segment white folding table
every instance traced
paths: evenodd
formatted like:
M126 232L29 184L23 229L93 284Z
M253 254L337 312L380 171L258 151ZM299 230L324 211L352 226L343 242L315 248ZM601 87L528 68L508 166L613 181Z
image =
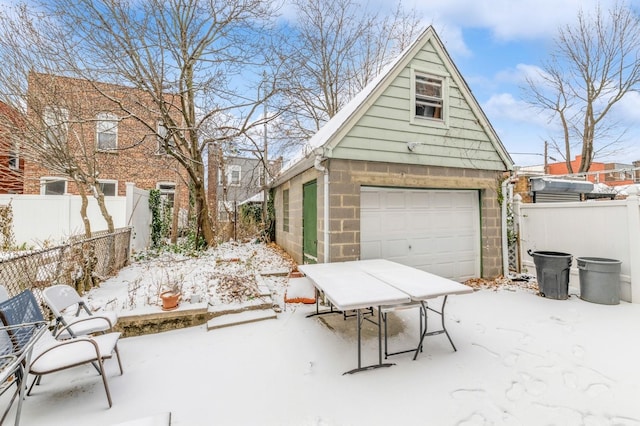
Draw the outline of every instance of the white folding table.
M470 287L420 270L383 259L331 263L299 265L299 269L313 282L317 292L322 292L331 304L332 308L327 313L336 312L333 307L340 311L355 310L357 314L358 356L358 367L344 374L394 365L382 362L381 311L383 307L391 307L411 303L419 304L424 313L424 327L414 356L415 360L426 336L445 333L454 349L456 349L446 329L444 321L444 307L448 295L469 293L473 291ZM376 307L378 311L378 363L362 367L361 360L361 340L362 310ZM427 310L440 314L442 319L442 330L427 332L426 322ZM428 307L426 300L444 296L441 312ZM316 315L322 314L316 305Z
M444 312L448 296L461 294L472 293L473 289L467 285L421 270L394 262L382 259L366 260L357 262L357 266L372 275L390 285L408 294L413 302L419 304L422 310L424 323L421 329L421 335L418 345L415 349L414 361L421 349L425 337L445 333L455 352L457 350L446 328ZM440 315L442 329L428 332L427 321L427 310ZM443 296L443 301L439 311L428 306L427 300Z
M381 319L380 309L378 309L378 339L379 355L377 364L362 366L361 345L362 310L373 306L392 305L406 303L412 299L404 292L389 285L353 265L353 262L344 262L342 263L310 264L302 265L298 267L313 283L317 290L321 291L333 306L343 312L350 310L355 310L357 314L358 367L345 373L346 374L382 367L387 367L393 364L382 362L382 342L380 325ZM316 308L316 314L320 313Z

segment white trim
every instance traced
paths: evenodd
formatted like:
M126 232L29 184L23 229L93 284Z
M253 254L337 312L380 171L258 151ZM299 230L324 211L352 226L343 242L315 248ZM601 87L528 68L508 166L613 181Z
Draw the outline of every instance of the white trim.
M49 105L44 108L42 120L45 126L45 134L44 143L47 145L60 146L67 143L68 129L69 111L65 108L54 105Z
M102 152L107 152L116 150L118 147L118 129L119 119L117 115L106 112L99 112L96 117L96 150ZM111 135L115 135L115 142L113 147L100 147L100 134Z
M227 182L228 186L240 186L242 181L242 167L239 165L231 165L227 166ZM234 182L233 178L233 174L236 170L238 173L238 178L237 182Z
M449 86L450 82L448 76L436 72L415 68L411 66L410 90L409 109L409 120L411 124L416 125L441 128L449 128L449 107L450 103L449 94ZM442 105L441 118L433 118L418 116L416 114L416 76L420 76L440 80L442 85L441 89Z

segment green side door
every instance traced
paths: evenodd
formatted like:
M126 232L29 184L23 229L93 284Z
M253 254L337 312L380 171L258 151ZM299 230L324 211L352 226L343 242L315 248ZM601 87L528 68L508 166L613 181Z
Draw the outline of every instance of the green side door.
M317 181L314 180L303 185L303 263L317 263Z

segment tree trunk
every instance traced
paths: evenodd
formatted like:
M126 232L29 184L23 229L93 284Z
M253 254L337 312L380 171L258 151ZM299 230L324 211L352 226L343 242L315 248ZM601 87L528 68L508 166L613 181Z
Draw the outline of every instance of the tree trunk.
M112 216L111 216L106 207L104 199L104 195L102 192L98 192L96 199L97 199L98 205L104 219L107 225L108 231L109 233L113 233L115 229Z
M202 237L210 248L215 245L215 232L211 220L209 216L209 212L204 185L200 183L194 183L194 193L197 223L198 227L202 232Z
M90 239L91 236L91 224L89 219L87 215L88 199L86 193L85 186L76 181L76 185L79 193L81 197L81 207L80 211L85 230L85 236Z
M180 185L176 185L173 202L172 209L172 220L171 233L170 237L171 243L175 245L177 243L178 233L180 205L180 196L179 192Z

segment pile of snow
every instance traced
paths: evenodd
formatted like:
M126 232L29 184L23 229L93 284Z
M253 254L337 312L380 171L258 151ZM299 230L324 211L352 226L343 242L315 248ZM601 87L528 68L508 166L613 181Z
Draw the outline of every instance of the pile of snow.
M275 273L286 274L295 266L290 258L277 246L260 243L249 243L227 242L209 250L196 257L187 256L183 254L166 252L158 256L135 262L120 271L118 275L107 280L87 294L88 304L95 310L134 311L138 313L158 310L160 305L159 294L174 285L181 291L183 301L190 301L193 295L199 296L200 301L213 305L230 304L239 304L257 295L256 273L268 276L266 282L276 294L282 293L287 280L284 276L270 276Z

